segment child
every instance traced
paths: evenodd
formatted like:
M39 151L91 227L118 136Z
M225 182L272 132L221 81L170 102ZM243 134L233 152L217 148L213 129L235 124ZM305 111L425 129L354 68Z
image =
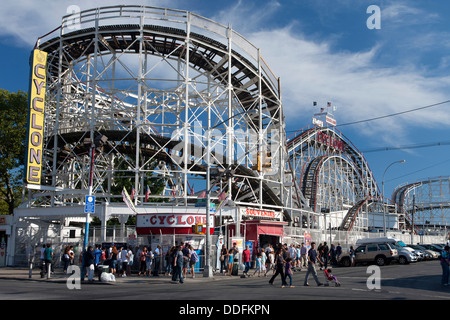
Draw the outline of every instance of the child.
M256 269L253 275L255 275L258 271L258 277L262 276L261 275L262 267L262 256L260 252L259 252L257 256L256 263Z
M334 275L333 277L333 275L330 268L326 269L325 270L325 275L327 280L327 284L329 287L329 283L334 281L336 287L340 286L341 285L340 283Z
M290 288L291 288L295 287L292 285L292 272L291 267L292 269L292 263L291 265L292 258L288 258L286 259L285 270L285 283L288 276L290 280ZM284 286L281 287L284 288Z

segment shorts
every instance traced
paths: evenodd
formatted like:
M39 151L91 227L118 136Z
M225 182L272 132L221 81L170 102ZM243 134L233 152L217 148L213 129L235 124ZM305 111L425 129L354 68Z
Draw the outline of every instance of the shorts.
M183 257L183 268L188 268L189 266L189 261L190 261L187 257Z

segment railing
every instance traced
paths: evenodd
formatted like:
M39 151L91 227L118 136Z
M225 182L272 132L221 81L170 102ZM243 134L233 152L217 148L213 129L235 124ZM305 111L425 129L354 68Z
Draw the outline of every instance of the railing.
M60 26L45 35L38 38L38 44L41 44L52 39L59 41L57 37L66 35L79 30L99 27L109 25L144 25L157 24L162 26L186 30L187 24L191 27L200 29L202 34L206 34L212 39L217 41L226 47L230 44L240 49L238 52L244 58L252 62L256 66L260 65L263 77L269 81L269 87L273 88L274 94L278 96L279 90L278 76L277 78L262 58L258 49L244 37L229 27L209 19L187 11L181 10L153 7L133 5L121 5L96 8L73 13L63 17Z

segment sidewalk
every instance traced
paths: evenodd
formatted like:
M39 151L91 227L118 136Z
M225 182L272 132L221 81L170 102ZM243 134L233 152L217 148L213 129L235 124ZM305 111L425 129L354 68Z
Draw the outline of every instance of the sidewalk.
M31 276L30 278L29 268L19 267L0 267L0 280L6 280L4 279L15 280L44 281L59 282L65 283L69 277L69 275L63 273L62 268L56 268L54 273L53 273L48 280L46 274L43 279L41 277L39 268L33 268ZM98 276L94 276L94 283L111 284L119 284L125 282L130 283L153 282L164 282L171 283L171 276L168 276L161 274L157 277L153 276L139 276L136 274L132 274L131 276L121 277L116 276L114 282L102 282L98 280ZM230 276L218 273L214 274L212 278L204 277L201 272L195 274L195 278L192 278L192 275L188 275L185 279L185 283L193 282L214 281L218 280L235 279L240 278L242 271L240 271L238 276ZM86 276L85 282L87 282L87 278Z

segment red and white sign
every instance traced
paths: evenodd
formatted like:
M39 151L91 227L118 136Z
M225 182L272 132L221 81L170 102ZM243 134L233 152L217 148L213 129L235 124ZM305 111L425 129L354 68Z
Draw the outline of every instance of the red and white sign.
M136 220L136 229L138 234L157 234L161 233L166 234L174 233L181 234L187 234L191 233L192 225L197 224L206 224L206 214L190 213L159 213L157 214L138 214ZM210 231L214 229L214 215L210 214Z
M241 208L241 215L244 216L251 216L263 218L270 218L278 220L281 220L281 213L279 212L263 210L250 208Z
M317 139L319 142L329 146L341 152L343 152L345 151L344 142L341 140L330 135L328 135L322 132L318 132L317 135Z
M326 116L326 122L331 125L334 126L336 126L337 123L336 120L328 116Z

